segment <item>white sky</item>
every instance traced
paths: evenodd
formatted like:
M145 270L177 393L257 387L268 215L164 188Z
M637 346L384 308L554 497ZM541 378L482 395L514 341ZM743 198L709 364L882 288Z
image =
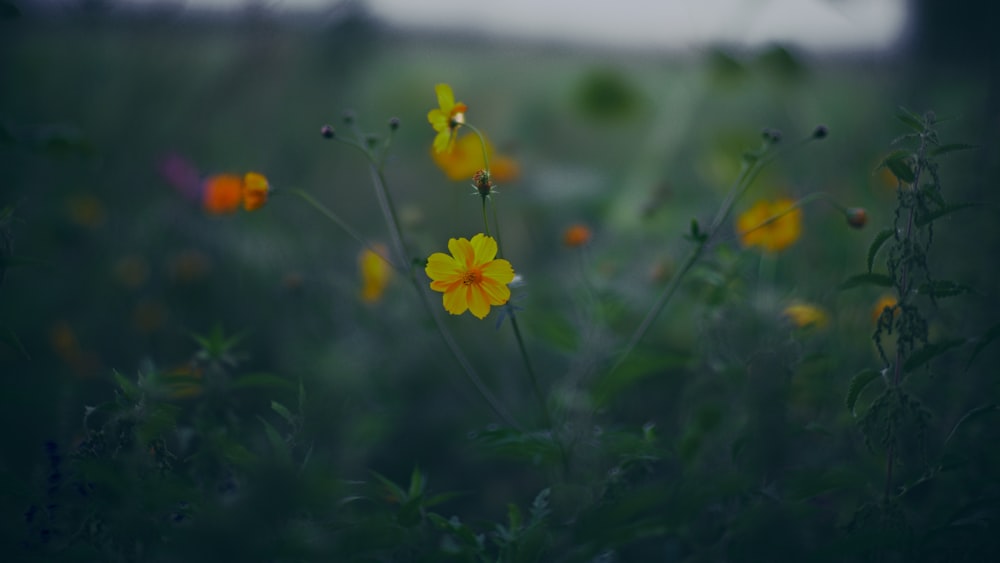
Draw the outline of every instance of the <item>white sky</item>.
M778 41L819 49L878 49L892 46L905 32L908 0L363 0L372 13L383 21L401 28L447 31L475 31L493 35L627 47L676 49L694 47L714 42L751 46ZM324 9L336 5L339 0L254 0L273 9ZM240 8L249 0L172 0L191 8ZM125 0L134 4L151 3L164 0Z

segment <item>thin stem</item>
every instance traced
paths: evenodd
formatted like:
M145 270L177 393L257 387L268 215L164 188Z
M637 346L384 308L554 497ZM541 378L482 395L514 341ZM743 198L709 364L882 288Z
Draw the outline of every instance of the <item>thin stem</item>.
M480 142L481 147L483 156L484 168L488 173L490 170L489 157L486 143L485 138L481 132L475 127L469 124L462 124L466 127L473 131L477 136Z
M482 215L484 223L485 233L487 236L492 237L487 216L487 198L486 194L481 196L482 204Z
M397 271L402 271L405 266L397 263L393 260L388 259L358 232L337 215L305 191L297 188L288 189L286 190L298 196L320 213L333 222L348 235L360 244L373 252L384 260Z

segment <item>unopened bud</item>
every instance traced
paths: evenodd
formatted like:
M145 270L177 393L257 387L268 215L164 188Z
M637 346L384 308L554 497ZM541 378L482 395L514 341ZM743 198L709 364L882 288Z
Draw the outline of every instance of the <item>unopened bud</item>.
M813 137L817 139L821 139L825 138L828 134L828 128L824 125L818 125L815 129L813 133Z
M397 117L393 117L389 120L388 124L391 131L395 131L399 129L400 125L400 119Z
M353 124L355 120L355 114L352 110L347 110L343 112L342 117L343 122L347 125Z
M481 169L473 175L473 185L484 198L492 193L494 185L489 172Z
M850 208L846 210L845 215L847 221L850 226L857 229L863 228L867 222L867 214L864 208L854 207L856 208Z
M333 127L327 124L321 127L321 134L323 138L327 139L331 139L335 137L335 131Z

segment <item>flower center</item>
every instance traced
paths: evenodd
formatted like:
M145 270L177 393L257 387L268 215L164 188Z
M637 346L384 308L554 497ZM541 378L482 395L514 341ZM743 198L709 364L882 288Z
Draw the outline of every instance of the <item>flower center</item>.
M475 284L479 284L482 278L482 273L477 269L473 270L470 270L465 273L462 278L462 283L467 286Z
M449 122L449 128L453 130L465 123L465 117L463 112L459 112L451 115Z

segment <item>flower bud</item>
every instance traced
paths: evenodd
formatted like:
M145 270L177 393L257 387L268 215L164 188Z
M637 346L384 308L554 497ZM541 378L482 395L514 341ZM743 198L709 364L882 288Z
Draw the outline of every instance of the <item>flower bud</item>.
M845 215L847 221L850 226L857 229L863 228L867 222L867 214L865 208L854 207L856 208L850 208L846 210Z
M815 129L813 133L813 138L817 139L821 139L825 138L828 134L828 128L824 125L818 125Z
M395 131L399 129L400 125L400 119L397 117L393 117L389 120L388 124L391 131Z
M490 195L493 191L494 184L488 171L482 169L473 174L473 185L481 196L485 197Z
M321 127L321 134L323 138L328 139L333 139L335 136L335 131L333 127L327 124Z

